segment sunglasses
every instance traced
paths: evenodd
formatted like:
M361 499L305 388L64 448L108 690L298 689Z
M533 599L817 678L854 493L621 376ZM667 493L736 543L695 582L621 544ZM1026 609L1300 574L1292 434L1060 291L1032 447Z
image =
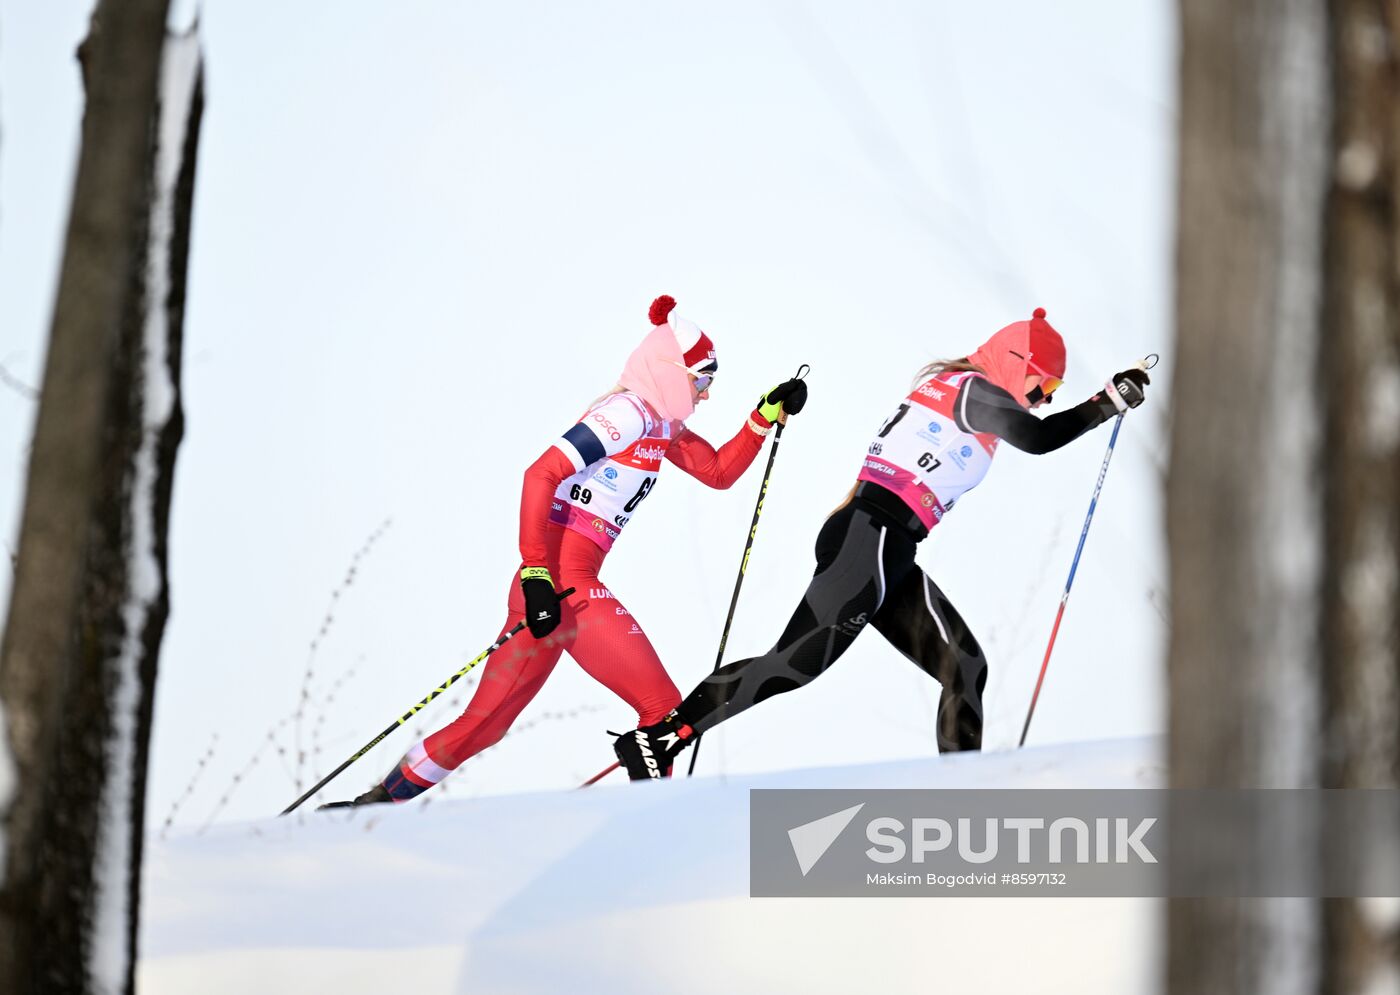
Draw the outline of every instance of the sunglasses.
M1047 398L1063 384L1063 379L1052 375L1037 365L1031 358L1009 350L1010 354L1026 362L1027 366L1041 377L1041 382L1039 386L1043 396Z
M686 367L679 363L674 364L685 370L688 375L693 378L693 385L698 393L703 393L711 387L717 374L717 370L699 371Z

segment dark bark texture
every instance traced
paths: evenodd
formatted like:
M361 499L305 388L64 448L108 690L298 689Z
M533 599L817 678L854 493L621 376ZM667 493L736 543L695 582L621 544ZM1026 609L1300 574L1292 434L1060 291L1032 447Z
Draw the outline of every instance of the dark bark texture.
M7 856L0 893L0 992L90 992L96 907L103 888L125 889L116 985L133 990L146 760L157 657L167 612L166 537L175 455L183 426L178 394L184 291L200 95L195 95L175 200L168 294L152 300L150 230L159 111L159 84L168 0L100 0L79 53L87 95L81 149L29 468L8 623L0 649L0 687L19 784L5 817ZM160 585L141 613L131 614L136 455L146 435L146 318L151 309L164 309L168 322L164 350L176 402L156 428L150 536ZM126 833L130 859L108 880L99 880L100 843ZM135 642L135 699L116 700L123 644ZM129 619L138 617L141 631L127 634Z
M1178 345L1168 519L1172 580L1170 764L1173 786L1394 788L1400 768L1400 352L1400 262L1396 210L1400 124L1400 6L1392 0L1182 0L1181 127L1177 268ZM1370 903L1336 900L1181 900L1169 904L1167 969L1169 992L1363 994L1397 966L1396 923Z
M1328 206L1325 317L1327 336L1322 365L1327 416L1325 490L1328 555L1324 573L1324 781L1329 787L1394 788L1400 771L1400 626L1396 592L1400 570L1400 282L1396 198L1400 183L1396 154L1400 129L1400 6L1383 0L1331 0L1334 75L1333 173ZM1379 972L1397 967L1396 924L1369 917L1364 903L1339 898L1324 903L1325 992L1329 995L1355 995L1372 990Z
M1286 787L1316 783L1319 691L1322 432L1316 398L1325 385L1318 371L1322 303L1321 248L1326 199L1329 89L1326 0L1181 0L1180 127L1178 187L1177 342L1167 514L1172 596L1169 662L1169 765L1174 788ZM1168 903L1167 981L1172 994L1312 992L1317 919L1310 903L1184 898Z

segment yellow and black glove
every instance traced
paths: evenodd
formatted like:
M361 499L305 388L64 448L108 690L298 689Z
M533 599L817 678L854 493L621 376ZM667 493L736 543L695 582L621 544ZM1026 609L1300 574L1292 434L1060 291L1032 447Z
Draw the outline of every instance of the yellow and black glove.
M781 414L796 415L801 411L807 400L807 387L804 380L793 378L773 388L760 398L756 406L757 412L769 423L776 422Z
M559 625L561 618L561 603L548 569L542 567L525 567L521 572L521 585L525 601L525 620L531 634L538 639L548 635Z

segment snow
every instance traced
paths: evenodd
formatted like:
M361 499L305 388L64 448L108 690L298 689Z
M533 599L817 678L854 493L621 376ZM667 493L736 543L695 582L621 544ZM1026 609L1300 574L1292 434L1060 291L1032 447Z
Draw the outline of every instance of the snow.
M132 831L133 760L141 695L140 665L144 652L143 639L152 603L161 594L162 576L156 553L154 518L158 469L156 451L160 433L171 416L176 394L168 353L167 299L169 294L175 189L181 166L192 99L200 71L200 45L196 33L168 37L163 55L160 89L160 121L155 170L155 194L151 210L142 382L143 438L135 458L129 517L131 531L127 574L130 594L123 610L125 630L121 651L114 664L116 675L111 711L113 727L94 875L97 887L96 918L89 971L95 991L124 992L128 962L127 947Z
M618 782L584 790L444 801L429 796L405 806L321 813L233 825L150 844L146 861L139 986L148 995L285 990L377 993L411 986L420 992L655 991L662 977L668 992L906 990L912 978L937 977L940 990L1143 993L1155 986L1159 907L1147 899L749 899L747 794L750 788L1158 787L1166 780L1158 741L1137 739L728 778L698 778L642 787Z

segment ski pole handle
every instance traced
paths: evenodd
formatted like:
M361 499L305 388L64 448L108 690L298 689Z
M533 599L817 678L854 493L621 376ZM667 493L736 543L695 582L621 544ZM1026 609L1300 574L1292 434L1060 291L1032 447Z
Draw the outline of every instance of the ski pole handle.
M800 365L798 370L794 375L792 379L805 381L805 377L810 373L810 365L805 363ZM785 425L789 416L785 409L778 418L778 423L779 427Z
M380 743L396 729L404 724L461 678L507 642L526 628L526 623L522 621L506 632L483 652L460 669L418 702L354 754L278 814L285 816L297 808L346 769ZM561 600L575 593L576 588L570 587L557 593Z

